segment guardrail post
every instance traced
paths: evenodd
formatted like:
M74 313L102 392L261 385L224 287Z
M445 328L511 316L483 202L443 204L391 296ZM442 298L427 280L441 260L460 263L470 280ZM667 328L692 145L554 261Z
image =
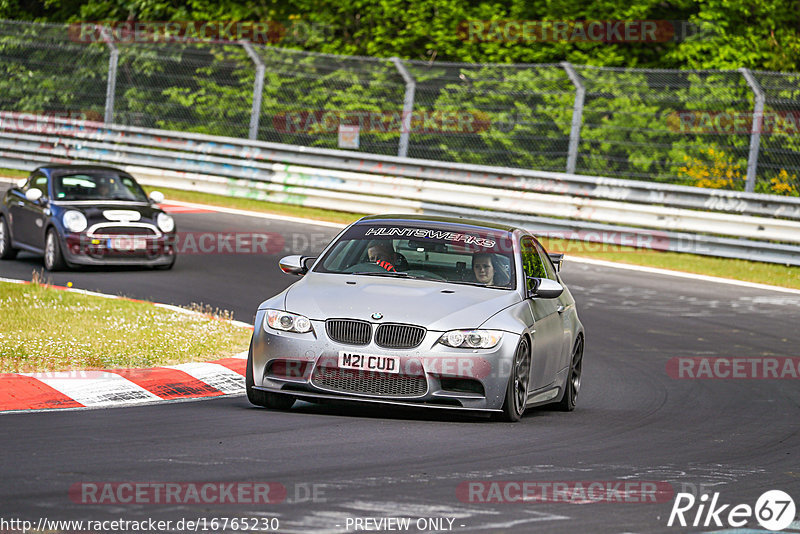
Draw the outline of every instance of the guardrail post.
M265 65L253 48L250 42L244 41L240 41L240 43L256 66L255 80L254 84L251 113L249 132L249 139L253 140L257 139L261 108L265 70Z
M100 25L100 33L103 37L110 50L105 107L104 118L104 122L107 126L113 124L113 118L115 99L115 92L117 73L119 51L115 45L107 27Z
M746 68L740 68L739 71L743 76L754 93L755 99L752 122L750 146L748 160L746 184L745 192L754 192L760 144L760 139L763 122L765 101L765 94L760 84L753 76L750 70Z
M416 85L415 81L408 71L400 58L392 57L391 60L406 83L403 110L403 124L398 147L398 157L407 157L407 155L411 125L411 115L413 111Z
M575 98L572 117L566 171L568 174L575 174L578 154L578 148L582 123L582 114L584 105L585 93L585 87L581 78L569 62L560 62L576 89Z

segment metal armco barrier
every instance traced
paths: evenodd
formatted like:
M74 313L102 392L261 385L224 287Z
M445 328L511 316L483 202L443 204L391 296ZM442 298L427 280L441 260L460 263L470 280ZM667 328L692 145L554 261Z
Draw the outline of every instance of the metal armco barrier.
M800 265L800 199L613 179L380 156L185 133L118 126L106 127L100 123L0 112L0 165L27 170L48 162L88 162L121 165L148 184L303 205L362 212L395 211L500 219L525 225L538 232L568 232L567 236L585 241Z

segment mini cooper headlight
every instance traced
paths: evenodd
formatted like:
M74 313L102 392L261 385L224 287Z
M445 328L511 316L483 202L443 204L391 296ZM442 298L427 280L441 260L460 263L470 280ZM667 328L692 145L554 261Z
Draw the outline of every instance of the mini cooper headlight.
M451 330L443 334L439 339L439 343L455 348L491 348L497 345L502 337L502 332L494 330Z
M264 319L263 325L266 331L267 326L277 330L302 333L310 332L312 328L310 320L304 316L288 312L269 309L267 312Z
M173 231L175 227L174 220L171 216L163 212L158 214L157 219L157 224L160 230L165 233L168 233Z
M70 232L77 233L84 231L88 226L87 220L83 213L73 210L69 210L64 213L62 219L63 224Z

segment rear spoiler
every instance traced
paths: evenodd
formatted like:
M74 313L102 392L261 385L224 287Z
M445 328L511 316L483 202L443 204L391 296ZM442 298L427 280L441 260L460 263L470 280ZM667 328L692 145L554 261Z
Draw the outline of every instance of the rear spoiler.
M548 253L548 256L555 266L557 273L561 270L564 257L564 253Z

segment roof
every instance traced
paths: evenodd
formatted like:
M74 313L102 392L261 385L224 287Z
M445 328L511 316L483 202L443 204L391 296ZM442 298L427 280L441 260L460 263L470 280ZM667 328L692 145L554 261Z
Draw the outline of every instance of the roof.
M37 167L36 171L49 171L49 173L62 174L65 172L86 171L101 171L128 174L127 172L115 167L102 165L80 164L48 164Z

